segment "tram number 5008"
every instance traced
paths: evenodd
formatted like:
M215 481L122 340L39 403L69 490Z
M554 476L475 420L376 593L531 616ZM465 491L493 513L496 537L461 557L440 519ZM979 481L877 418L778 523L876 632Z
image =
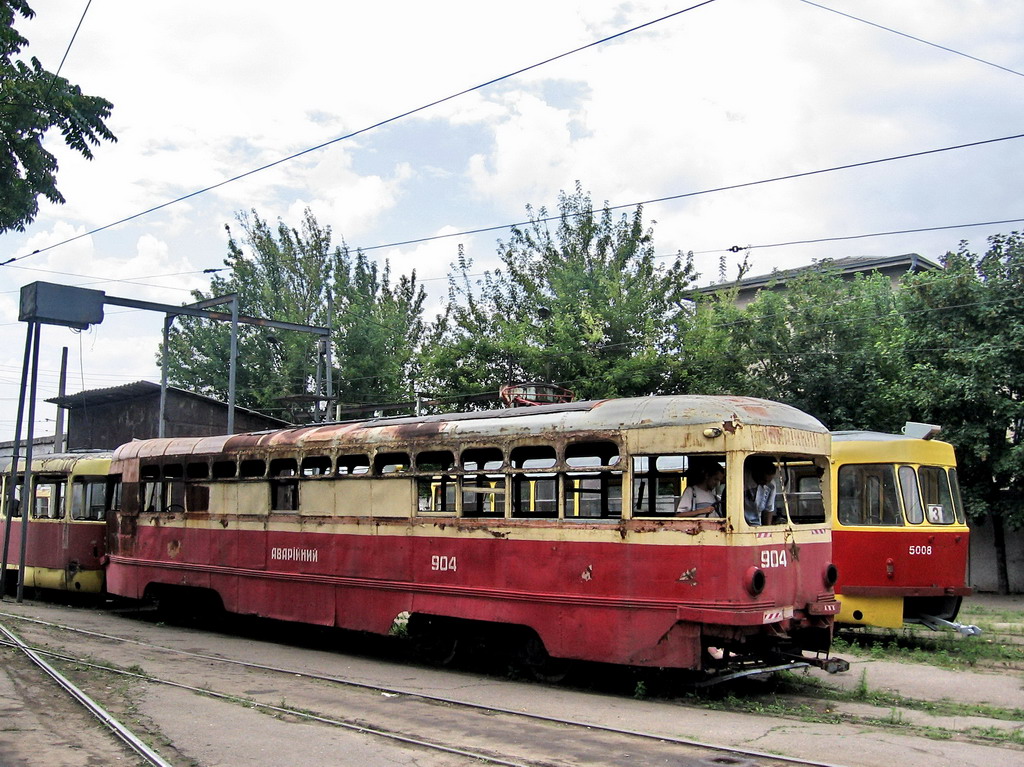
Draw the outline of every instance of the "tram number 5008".
M457 560L455 556L432 555L431 560L431 570L445 572L449 571L453 572L457 571Z
M761 553L761 568L771 568L786 567L788 563L787 560L787 554L785 550L763 550Z

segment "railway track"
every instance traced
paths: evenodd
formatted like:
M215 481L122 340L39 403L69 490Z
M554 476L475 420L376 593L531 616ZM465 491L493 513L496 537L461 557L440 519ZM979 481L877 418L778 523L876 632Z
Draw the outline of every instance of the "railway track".
M117 738L147 764L153 767L173 767L126 726L74 684L45 659L44 653L27 645L7 627L0 623L0 640L18 649L33 663L112 733Z
M320 672L301 665L279 665L172 646L168 644L9 613L0 613L0 620L19 622L22 632L35 634L36 645L23 650L102 675L115 674L147 687L157 685L186 694L242 706L294 722L312 723L395 743L403 748L443 755L441 764L481 763L519 767L531 765L639 763L685 765L731 764L735 765L836 767L835 762L795 758L626 727L614 726L578 717L533 713L515 707L492 705L450 694L435 694L407 687L366 682L356 678ZM255 688L272 690L293 703L267 701L266 695L244 693ZM103 657L117 657L117 663L104 662ZM544 687L534 687L537 695L544 695ZM87 648L89 661L82 660Z

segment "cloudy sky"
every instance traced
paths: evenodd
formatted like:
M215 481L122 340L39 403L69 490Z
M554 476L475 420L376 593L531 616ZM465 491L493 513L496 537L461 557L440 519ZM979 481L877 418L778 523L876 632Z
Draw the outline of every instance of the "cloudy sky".
M403 272L415 271L438 301L460 243L481 270L494 264L496 233L449 237L402 247L382 245L522 221L526 204L555 208L558 192L580 182L596 202L624 205L1024 133L1024 4L1014 0L826 0L827 9L799 0L717 0L678 14L695 2L545 0L358 3L178 0L160 3L108 0L88 0L34 0L35 20L16 24L45 68L56 69L81 19L61 75L115 104L109 124L119 141L99 147L92 163L62 150L58 135L48 142L60 161L58 184L68 203L42 203L39 217L26 231L0 234L0 282L0 439L11 439L26 329L17 319L19 289L34 280L86 286L117 296L179 305L209 282L203 270L223 266L226 225L243 209L296 225L305 206L340 239ZM753 274L849 255L883 256L914 252L935 260L963 239L984 250L986 236L1022 227L1006 224L778 247L760 245L1024 218L1024 138L795 179L648 204L659 255L693 250L704 283L716 280L725 248L749 245ZM69 392L159 377L155 357L162 317L108 306L106 321L81 334L53 326L43 328L39 399L55 395L61 347L69 347ZM121 224L114 222L672 13L676 15ZM53 406L38 412L37 433L52 433Z

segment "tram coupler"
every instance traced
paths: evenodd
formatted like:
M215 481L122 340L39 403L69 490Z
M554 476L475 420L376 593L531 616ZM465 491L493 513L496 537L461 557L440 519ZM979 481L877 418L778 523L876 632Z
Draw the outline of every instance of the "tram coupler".
M830 674L845 672L849 670L850 664L847 660L833 656L826 658L822 658L818 657L805 659L809 664L817 667Z
M978 626L970 624L962 624L958 622L945 620L934 616L925 615L921 615L917 618L922 624L933 630L941 630L945 628L953 629L963 636L980 636L983 632Z

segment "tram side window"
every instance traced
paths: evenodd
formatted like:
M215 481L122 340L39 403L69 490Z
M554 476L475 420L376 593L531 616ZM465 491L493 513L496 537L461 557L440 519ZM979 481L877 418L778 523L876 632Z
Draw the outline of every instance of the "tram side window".
M174 512L183 512L185 508L185 491L184 468L183 464L168 464L163 467L164 485L164 496L166 500L166 510Z
M299 507L299 496L298 467L297 460L293 458L271 459L269 468L271 497L271 509L275 511L297 511Z
M913 524L920 524L924 519L924 511L917 481L917 475L913 467L904 465L899 468L900 488L907 520Z
M24 496L24 477L19 475L14 491L13 507L10 514L11 518L21 518L21 501ZM4 502L7 503L7 489L5 485L4 496Z
M140 510L144 512L160 512L164 510L163 486L158 465L142 465L140 469L141 493Z
M456 510L456 479L454 474L455 456L451 451L423 451L416 454L415 467L418 474L417 481L417 512L437 512L447 514L454 514Z
M202 482L209 480L211 472L208 462L190 462L185 465L185 488L184 503L185 511L190 512L208 511L209 507L209 485ZM231 474L233 477L234 464L231 463ZM215 462L214 467L214 473L217 465Z
M266 476L266 462L261 459L244 459L240 462L239 469L239 478L262 478Z
M685 472L688 465L687 455L643 455L633 457L632 507L636 516L654 516L674 514L685 486Z
M782 489L779 494L788 510L790 520L795 524L821 523L825 521L825 511L822 493L821 480L824 470L811 464L805 464L801 461L798 465L783 465L782 476Z
M71 518L77 520L99 521L104 519L105 515L106 478L76 478L72 485Z
M918 470L923 498L923 502L929 522L935 524L951 524L955 521L954 510L950 488L946 472L939 466L921 466Z
M208 479L210 475L210 466L206 463L193 462L186 465L186 478L192 480Z
M212 465L212 475L213 479L234 479L237 475L238 468L235 461L225 460L214 461Z
M564 476L566 495L566 517L580 518L619 519L622 515L622 472L618 446L610 441L572 443L566 446L565 460L569 469Z
M374 459L374 474L379 475L400 474L409 472L411 465L411 460L409 454L405 452L378 453Z
M64 517L63 506L65 494L66 480L62 479L40 477L34 484L32 516L37 519L59 519Z
M502 452L499 448L473 448L463 452L461 458L461 466L463 473L461 484L462 500L462 515L466 517L504 517L505 495L505 477L503 473L504 459Z
M368 456L364 454L351 454L349 455L339 455L337 459L336 470L336 474L339 476L360 475L368 473L370 466Z
M326 476L331 474L332 470L332 462L330 456L324 455L313 455L302 458L301 469L302 476L307 477Z
M949 468L948 473L952 494L952 498L955 511L955 517L958 523L965 524L965 513L959 486L957 469L953 468Z
M108 476L106 482L105 507L107 512L120 512L122 505L122 493L123 489L122 480L122 475L118 474Z
M510 453L511 475L511 501L513 517L558 518L558 497L557 476L554 470L557 460L557 455L554 447L550 445L533 445L514 447Z
M890 526L903 524L896 487L894 466L885 464L851 464L840 467L838 474L838 518L840 524L850 526Z

